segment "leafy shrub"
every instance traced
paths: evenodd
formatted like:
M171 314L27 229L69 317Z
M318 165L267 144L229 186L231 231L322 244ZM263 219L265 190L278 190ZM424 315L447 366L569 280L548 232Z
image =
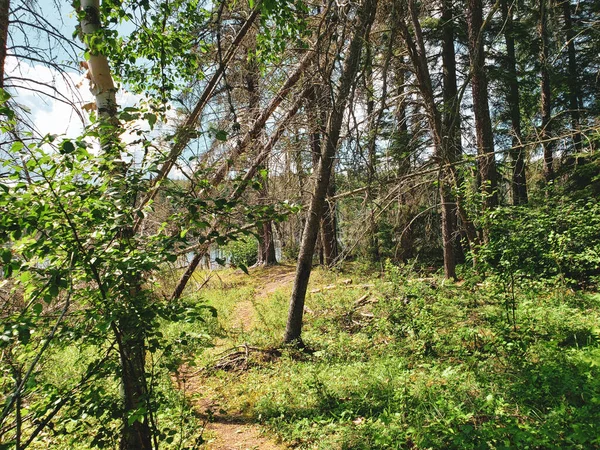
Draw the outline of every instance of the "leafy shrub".
M593 200L565 204L553 205L538 209L519 207L499 208L490 213L486 219L490 230L490 242L482 246L479 254L481 261L488 268L500 274L508 274L532 277L546 277L560 276L579 283L588 283L600 274L600 235L598 231L600 224L600 204Z
M258 242L255 238L250 236L251 237L245 237L227 244L225 251L230 255L230 262L235 266L251 266L257 262Z

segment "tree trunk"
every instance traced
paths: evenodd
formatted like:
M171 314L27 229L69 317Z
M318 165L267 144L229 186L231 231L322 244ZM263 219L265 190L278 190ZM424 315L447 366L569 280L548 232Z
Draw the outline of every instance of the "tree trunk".
M507 100L508 104L512 130L512 143L510 153L513 166L511 186L512 202L515 206L528 203L525 166L525 148L522 141L521 128L520 106L519 85L517 75L513 17L513 6L508 4L508 0L502 0L502 8L503 22L505 23L504 34L507 51L507 61L506 74L508 82Z
M440 164L440 174L439 183L441 206L441 217L442 239L444 262L444 274L447 279L456 279L456 264L453 240L456 229L456 217L455 204L449 185L449 172L445 164L452 159L450 152L450 141L445 133L443 120L435 101L431 77L427 63L425 43L418 18L418 12L412 0L409 3L409 13L412 24L414 35L410 32L404 20L400 20L400 30L406 44L409 56L412 62L427 115L431 133L435 155Z
M125 324L120 328L115 327L122 370L121 378L123 386L124 404L123 426L120 443L119 450L152 450L152 435L149 422L148 399L149 394L146 380L145 363L146 350L144 333L139 331L140 327L135 327L130 324Z
M314 83L309 91L307 96L309 103L307 110L308 120L308 124L310 132L309 138L314 172L317 173L322 152L322 140L326 133L325 124L327 120L327 112L331 104L327 99L327 93L318 83ZM335 203L327 201L324 204L322 218L319 227L319 237L317 240L317 249L319 256L319 263L328 266L333 265L339 255L339 249L337 239L337 223L335 209ZM327 193L327 198L332 198L335 194L335 179L332 168Z
M123 422L120 443L120 450L152 450L152 432L150 426L150 412L148 407L149 395L146 382L145 365L145 327L135 321L136 314L125 314L115 319L113 327L118 346L121 361L123 392ZM105 157L112 158L114 163L110 169L115 176L125 176L121 159L119 137L121 130L117 116L116 91L106 55L90 52L88 67L93 93L95 97L98 116L103 122L102 132L100 136L100 143ZM81 29L84 36L92 36L101 29L99 0L81 0L80 4L83 15L81 22ZM140 300L141 273L129 274L130 280L121 291L130 291L128 297L122 292L114 294L123 297L122 301L137 314L136 300ZM133 228L127 226L119 230L118 237L125 244L133 235Z
M443 77L443 100L444 104L443 125L444 133L443 137L449 164L448 172L455 190L455 206L452 219L456 222L450 226L456 234L458 230L458 218L460 218L470 248L473 254L476 250L476 228L468 216L464 207L464 199L462 194L463 184L463 177L461 171L453 164L462 159L460 103L457 82L456 65L453 0L442 0L442 55ZM463 251L459 241L456 237L452 236L454 243L455 253L460 253L462 258Z
M9 19L10 4L10 0L0 0L0 88L4 88L4 83L5 73L4 71L6 55L7 55L8 35Z
M327 191L326 200L323 206L323 212L320 227L320 231L323 247L323 262L325 266L331 267L337 260L339 256L339 249L337 237L337 222L335 202L332 200L328 200L335 196L335 183L333 172L330 176L329 185Z
M540 0L539 13L540 56L541 96L541 112L542 118L540 135L542 140L544 167L544 179L547 184L553 180L554 176L553 160L554 146L554 142L552 139L552 127L551 118L552 100L550 80L549 53L549 44L547 9L546 0Z
M360 11L359 25L352 40L340 79L340 87L329 117L325 143L319 163L314 190L308 212L299 255L293 289L291 297L284 340L287 344L303 345L301 335L305 297L312 266L312 259L318 232L319 222L321 218L338 143L344 114L352 86L358 71L363 43L368 37L370 28L375 16L376 0L365 0Z
M176 300L180 298L187 284L192 277L194 272L203 260L209 251L208 245L198 250L197 250L177 284L171 297L171 300ZM208 265L210 270L210 256L209 258Z
M275 250L273 226L272 221L268 220L262 224L259 228L260 235L258 249L257 265L267 266L276 264L277 263Z
M581 143L580 118L579 106L581 97L577 64L575 44L575 35L572 22L571 13L571 4L570 0L564 0L562 3L565 35L567 40L568 72L567 82L568 88L568 95L574 146L576 152L580 151L582 147Z
M482 0L468 0L467 11L470 59L471 63L471 83L475 121L479 170L481 181L481 191L483 195L483 210L494 209L498 204L498 180L494 151L493 133L488 102L488 85L485 64L484 39L483 12ZM487 239L487 231L484 229L484 238Z

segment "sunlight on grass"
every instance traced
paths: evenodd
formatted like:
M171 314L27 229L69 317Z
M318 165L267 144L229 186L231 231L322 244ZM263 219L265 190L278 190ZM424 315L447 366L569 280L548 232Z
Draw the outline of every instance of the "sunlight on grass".
M385 274L358 274L347 271L315 270L306 304L304 336L310 350L306 353L284 348L279 358L263 360L252 353L247 371L219 372L204 379L224 410L262 422L296 448L321 449L462 448L590 448L599 444L600 388L598 363L600 304L598 295L588 295L537 283L523 283L516 291L515 323L506 293L496 282L451 284L436 277L416 279L394 270ZM270 278L268 270L245 282L236 277L228 279L234 289L205 291L205 297L224 314L219 320L225 330L230 327L236 302L257 294L252 301L256 324L242 336L249 345L264 348L278 346L285 326L291 280L266 295L259 295ZM224 347L240 344L239 335L228 334Z

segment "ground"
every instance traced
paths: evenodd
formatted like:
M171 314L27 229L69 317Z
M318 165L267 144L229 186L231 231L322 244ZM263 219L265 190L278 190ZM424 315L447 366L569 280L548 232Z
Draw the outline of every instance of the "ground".
M186 385L186 390L193 400L193 404L197 411L205 420L205 428L203 436L206 442L205 449L210 450L279 450L289 448L266 434L259 425L255 423L241 411L224 411L221 407L220 394L207 385L207 376L204 371L192 371L188 369L183 375ZM256 323L257 303L268 301L270 295L277 291L284 291L290 289L293 282L295 272L293 266L281 265L265 269L258 269L252 274L256 281L252 295L236 302L227 316L227 320L222 322L224 336L218 339L215 347L211 353L217 355L233 351L231 345L233 336L242 336L246 333L251 332Z
M539 281L523 278L510 290L502 279L471 274L459 283L444 280L440 275L414 271L389 264L382 270L365 270L363 265L349 264L343 271L317 268L313 271L306 301L303 337L308 349L301 351L281 345L294 273L294 266L252 269L249 276L235 270L216 271L198 294L198 300L216 309L217 317L203 324L216 345L194 354L193 364L181 371L178 381L204 425L205 449L248 449L365 450L418 449L600 448L600 294L574 290L558 280Z

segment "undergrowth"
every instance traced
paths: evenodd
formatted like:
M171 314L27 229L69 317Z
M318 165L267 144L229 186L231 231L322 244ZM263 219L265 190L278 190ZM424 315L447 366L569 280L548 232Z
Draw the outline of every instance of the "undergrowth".
M417 449L600 448L600 294L573 291L559 282L538 282L522 280L509 286L492 278L482 281L473 277L461 283L449 283L435 276L424 277L388 264L383 272L368 275L317 270L311 282L306 306L304 336L310 352L285 349L279 359L254 362L246 371L220 372L203 380L225 410L262 423L295 448L314 449ZM229 344L278 345L285 321L290 285L253 302L256 310L255 325L242 336L231 332L227 337ZM205 293L216 308L221 300L232 311L238 294L251 285L257 295L261 283L254 277L248 278L246 287L215 295Z

